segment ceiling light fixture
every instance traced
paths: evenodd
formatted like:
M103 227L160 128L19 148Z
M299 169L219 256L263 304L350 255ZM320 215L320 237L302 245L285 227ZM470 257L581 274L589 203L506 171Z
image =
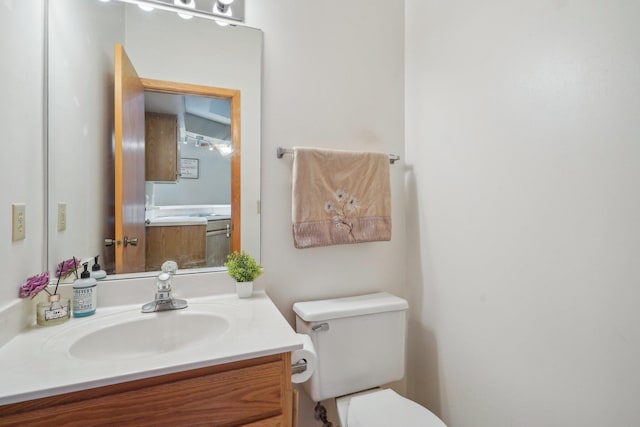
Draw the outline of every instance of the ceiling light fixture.
M222 25L243 25L244 19L244 0L236 0L232 1L226 0L214 0L212 8L211 1L203 2L203 0L115 0L121 2L139 5L144 10L150 8L178 13L182 18L189 19L193 16L213 20ZM228 12L232 9L228 6L235 2L232 13ZM225 13L219 13L218 6L222 7ZM205 7L205 9L198 8L198 3Z
M216 0L214 4L213 11L215 13L225 15L227 14L231 4L232 4L234 0Z
M216 15L227 18L233 18L233 13L230 5L235 0L215 0L213 7L213 13ZM227 26L228 22L218 20L220 21L215 21L221 26Z
M182 140L183 144L187 144L190 140L193 141L195 147L207 148L211 151L217 151L220 155L224 157L228 156L233 153L233 148L230 141L222 140L215 138L206 137L202 135L194 134L190 134L188 131L186 135Z
M184 8L195 9L195 0L174 0L174 5L183 7ZM193 15L189 14L182 13L178 13L178 17L179 16L184 19L188 20L193 18Z
M233 151L233 149L230 144L214 144L215 149L223 156L227 156L231 154Z

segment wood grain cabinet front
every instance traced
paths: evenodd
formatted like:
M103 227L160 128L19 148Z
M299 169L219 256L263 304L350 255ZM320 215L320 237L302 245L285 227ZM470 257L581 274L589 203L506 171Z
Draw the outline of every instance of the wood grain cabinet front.
M213 426L222 427L245 426L258 427L291 426L292 410L291 405L290 352L277 355L270 356L118 384L34 400L0 407L0 426L184 426Z
M165 260L173 260L177 262L180 269L200 268L205 267L207 262L206 245L206 225L200 225L164 226L152 226L146 227L146 271L158 271Z
M178 159L179 155L178 146L178 137L177 116L169 114L147 112L145 115L145 181L175 182L178 178Z

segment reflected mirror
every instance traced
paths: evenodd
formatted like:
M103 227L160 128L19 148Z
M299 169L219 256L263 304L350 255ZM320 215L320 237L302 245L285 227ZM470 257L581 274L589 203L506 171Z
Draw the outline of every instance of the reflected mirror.
M176 171L182 176L168 184L164 179L126 179L122 186L144 185L144 197L141 202L147 226L143 240L147 243L147 233L151 228L160 229L158 217L190 217L186 221L200 222L204 231L196 239L204 241L206 257L207 241L213 248L213 230L205 231L210 221L225 220L230 221L218 229L233 250L233 237L238 237L236 247L247 251L259 260L260 238L259 197L261 72L262 32L256 29L234 26L221 27L213 21L195 17L186 21L170 11L146 12L134 5L94 0L58 0L49 2L48 67L49 80L48 127L48 266L53 272L57 263L72 256L85 258L100 254L102 267L111 272L115 270L115 246L104 247L105 238L123 241L116 234L115 204L114 73L114 45L122 45L142 81L237 92L237 137L239 149L229 153L233 122L225 96L180 91L172 86L145 92L144 99L150 113L176 115L175 155ZM187 268L214 267L221 262L219 253L216 260L179 263L181 270ZM238 186L238 198L234 213L233 186ZM157 266L152 263L135 271L156 270ZM171 105L182 105L183 117L174 111ZM233 176L233 158L239 162L237 176ZM165 250L173 247L170 239L160 245ZM237 233L233 233L235 215L239 224ZM129 116L124 115L123 123L125 129ZM153 158L145 162L163 164ZM145 150L139 143L133 150Z

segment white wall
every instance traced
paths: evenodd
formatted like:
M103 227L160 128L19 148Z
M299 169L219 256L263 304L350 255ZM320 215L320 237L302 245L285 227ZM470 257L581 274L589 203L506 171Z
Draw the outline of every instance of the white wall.
M403 151L403 8L389 10L387 2L380 0L359 0L342 4L338 14L333 5L321 2L247 1L247 23L264 29L264 45L262 155L262 263L266 270L262 279L284 315L293 323L292 304L297 301L381 290L404 294L404 213L402 191L403 161L392 166L392 209L393 233L391 242L377 242L298 250L294 248L291 227L291 156L276 159L276 147L310 146L339 149L366 150L398 153Z
M0 158L0 170L2 174L0 197L0 269L2 276L0 287L0 308L17 298L19 285L28 277L42 272L44 259L43 236L44 225L43 178L43 52L44 8L42 2L7 0L0 3L0 50L2 57L0 64L0 128L3 134L0 138L3 154ZM11 203L26 203L26 239L13 243L11 238Z
M458 1L412 0L406 1L406 155L413 169L407 176L408 227L417 232L409 234L409 295L412 302L408 387L410 395L441 414L450 427L545 426L632 426L640 424L639 390L640 322L639 312L640 200L640 116L640 2L619 0Z
M175 183L147 183L153 187L153 201L156 206L171 205L195 205L218 204L231 204L231 171L230 158L222 155L216 150L211 150L201 147L197 147L192 143L179 145L180 158L198 159L198 179L192 179L182 178Z
M384 0L351 0L337 4L315 1L247 0L246 11L248 24L264 29L264 42L262 156L262 214L261 253L265 274L259 279L284 315L293 324L293 302L385 290L401 295L405 293L405 231L403 190L404 160L391 166L393 236L391 241L298 250L293 247L291 224L291 157L276 159L276 147L310 146L341 149L383 151L402 155L404 149L403 122L403 4L392 7ZM300 426L322 425L312 418L312 404L302 395Z
M113 265L114 250L103 245L104 238L114 235L113 217L105 214L114 210L114 199L104 195L114 194L113 125L113 104L114 44L124 42L124 4L81 0L50 1L49 12L49 162L49 271L55 272L59 263L74 256L82 259L100 254L102 266ZM57 209L59 203L66 203L66 230L57 230Z

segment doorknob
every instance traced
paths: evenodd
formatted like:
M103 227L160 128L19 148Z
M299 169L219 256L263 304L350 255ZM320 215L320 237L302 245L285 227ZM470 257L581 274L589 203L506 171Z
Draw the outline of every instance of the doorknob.
M138 238L137 237L129 238L126 235L124 238L124 245L125 247L129 245L129 244L133 246L137 246L138 242Z
M105 238L104 241L104 245L108 247L109 246L118 245L122 242L121 241L110 238Z

